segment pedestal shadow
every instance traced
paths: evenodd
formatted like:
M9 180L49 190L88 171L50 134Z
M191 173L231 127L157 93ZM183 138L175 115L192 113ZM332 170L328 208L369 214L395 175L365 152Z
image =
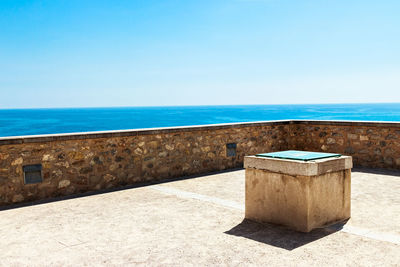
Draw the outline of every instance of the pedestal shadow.
M242 222L225 233L230 235L244 237L259 242L281 248L285 249L290 251L334 233L341 230L343 226L346 222L341 222L331 226L324 228L315 229L308 233L304 233L291 230L282 226L270 224L263 224L245 219Z

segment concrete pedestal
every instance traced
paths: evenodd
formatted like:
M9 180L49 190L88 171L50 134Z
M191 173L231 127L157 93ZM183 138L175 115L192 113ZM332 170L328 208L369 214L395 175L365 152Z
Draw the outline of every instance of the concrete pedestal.
M244 160L244 167L246 168L245 217L250 220L285 225L292 229L303 232L308 232L315 228L321 227L350 218L351 178L352 158L348 156L307 161L302 161L251 156L247 156Z

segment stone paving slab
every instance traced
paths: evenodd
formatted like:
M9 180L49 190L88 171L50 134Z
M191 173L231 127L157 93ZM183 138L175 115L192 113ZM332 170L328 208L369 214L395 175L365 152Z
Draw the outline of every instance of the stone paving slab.
M182 265L187 266L202 265L257 266L261 265L278 266L319 266L323 265L400 266L400 244L396 240L399 235L400 215L400 176L396 173L377 173L361 171L353 171L353 217L344 227L354 227L348 231L332 228L318 229L308 234L294 232L275 225L264 225L243 220L244 192L244 170L239 170L156 185L142 187L0 211L0 266L118 266L125 265L170 266ZM354 229L365 229L377 236L354 232ZM378 234L386 234L394 238L383 241Z

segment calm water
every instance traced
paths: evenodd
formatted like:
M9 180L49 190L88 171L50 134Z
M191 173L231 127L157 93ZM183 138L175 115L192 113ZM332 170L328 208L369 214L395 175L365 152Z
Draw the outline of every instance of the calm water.
M400 102L391 104L341 104L319 105L263 105L241 106L198 106L176 107L138 107L116 108L81 108L59 109L34 109L0 110L0 137L11 136L45 134L127 129L210 124L290 119L344 120L381 121L400 121Z

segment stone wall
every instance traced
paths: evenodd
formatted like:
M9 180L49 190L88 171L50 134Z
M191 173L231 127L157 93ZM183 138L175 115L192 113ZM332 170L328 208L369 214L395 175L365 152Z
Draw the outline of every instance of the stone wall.
M290 149L311 151L332 152L353 156L353 165L374 168L400 169L400 123L378 122L314 121L291 121L290 133L288 139Z
M188 127L182 127L158 129L78 134L70 134L12 138L0 138L0 205L22 202L134 184L140 182L153 181L228 169L242 166L244 155L287 149L286 137L290 126L285 122L267 122L263 123L231 124L227 125ZM25 184L23 166L41 164L43 181L35 184ZM236 144L236 148L228 153L226 144Z
M203 126L105 132L0 138L0 206L84 192L117 187L143 182L154 181L234 168L242 167L244 155L291 149L328 152L335 152L352 156L354 165L378 168L400 169L400 123L314 121L275 121L271 122L245 123ZM25 184L23 167L34 164L41 164L43 181L35 184ZM227 144L233 144L233 155L228 151Z

